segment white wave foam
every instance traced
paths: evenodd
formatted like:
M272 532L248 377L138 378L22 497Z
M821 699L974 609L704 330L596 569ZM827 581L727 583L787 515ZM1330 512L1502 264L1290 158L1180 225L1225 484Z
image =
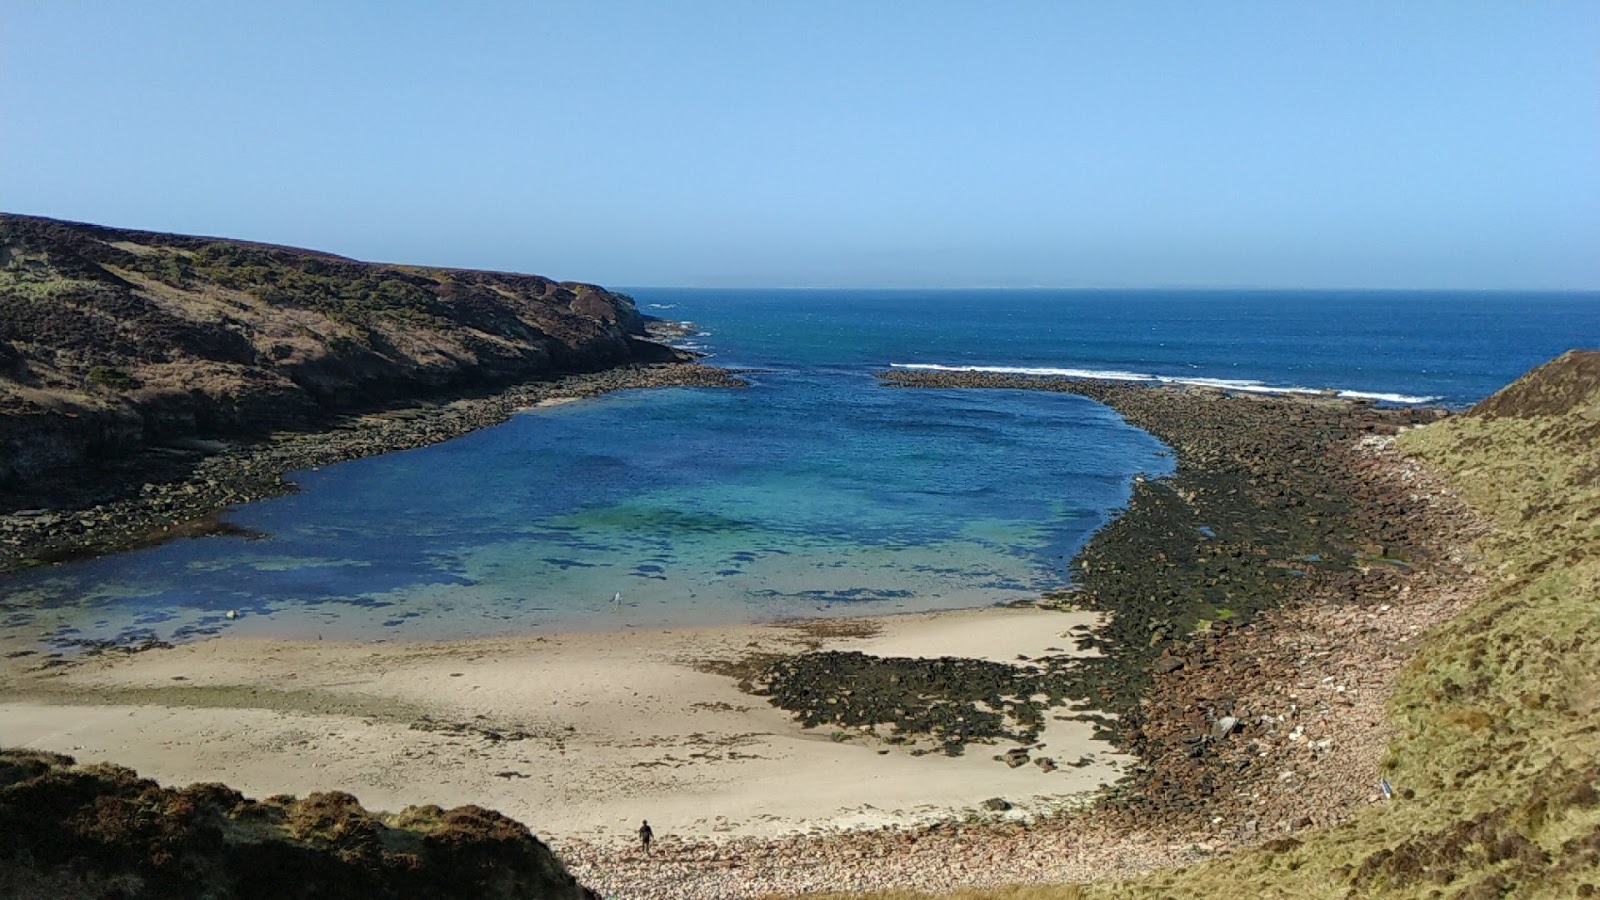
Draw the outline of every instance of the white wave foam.
M1323 395L1351 399L1363 399L1401 404L1419 404L1440 400L1440 396L1418 396L1395 393L1337 389L1320 389L1295 386L1275 386L1252 380L1167 376L1118 370L1041 367L981 366L950 366L935 364L910 364L890 363L892 368L913 370L1065 377L1104 380L1196 386L1249 393L1280 395Z
M652 303L648 304L648 308L657 309L672 309L676 307L676 304L666 304Z
M1353 390L1339 390L1338 396L1351 399L1367 399L1405 404L1417 404L1433 402L1444 398L1438 395L1426 396L1417 396L1394 393L1357 391Z
M1044 376L1053 376L1128 381L1158 381L1157 376L1147 374L1112 370L1100 370L1065 368L985 366L948 366L936 364L908 364L890 363L891 367L916 370L987 373Z

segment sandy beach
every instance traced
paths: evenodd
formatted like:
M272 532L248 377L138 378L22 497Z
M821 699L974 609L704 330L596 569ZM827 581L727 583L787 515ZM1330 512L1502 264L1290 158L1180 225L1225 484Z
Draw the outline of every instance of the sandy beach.
M0 744L69 753L81 762L112 761L168 784L221 780L254 797L337 789L353 793L368 807L394 809L413 804L480 804L512 815L558 845L564 839L602 840L630 833L647 817L660 835L692 840L803 834L959 819L992 797L1004 798L1014 819L1061 808L1115 779L1126 760L1063 707L1053 710L1035 753L1063 761L1061 768L1009 767L993 757L1014 745L972 745L958 758L826 727L809 730L706 666L750 656L821 648L910 657L959 656L1005 662L1071 653L1096 616L1034 608L996 608L813 624L751 625L431 643L356 643L223 638L130 655L108 654L65 666L39 669L37 655L5 659Z

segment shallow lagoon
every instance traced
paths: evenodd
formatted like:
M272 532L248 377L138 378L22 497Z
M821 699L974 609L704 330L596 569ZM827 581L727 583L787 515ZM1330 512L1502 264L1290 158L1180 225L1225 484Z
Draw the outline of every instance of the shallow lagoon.
M5 583L4 625L66 647L79 640L191 637L213 633L340 638L441 638L534 631L665 626L970 607L1033 597L1064 580L1069 557L1126 499L1133 474L1164 474L1172 463L1161 444L1095 403L1071 396L1026 392L914 391L880 387L868 372L804 370L756 372L748 389L666 389L628 393L537 410L452 442L293 475L303 492L231 510L226 519L264 538L208 537L24 574Z

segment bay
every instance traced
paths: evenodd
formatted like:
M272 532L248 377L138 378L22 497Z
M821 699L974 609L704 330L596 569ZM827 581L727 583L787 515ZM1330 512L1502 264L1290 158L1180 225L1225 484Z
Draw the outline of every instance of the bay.
M1021 391L908 390L881 386L872 374L888 366L977 367L1214 384L1245 390L1329 390L1395 401L1467 405L1564 348L1600 344L1600 299L1593 295L1327 292L765 291L633 290L644 313L696 323L688 342L718 364L751 369L747 389L667 389L621 394L536 411L445 444L293 474L301 493L233 509L226 518L267 538L210 537L29 572L0 581L0 626L67 648L84 639L186 639L218 633L311 637L426 639L578 629L621 629L969 607L1029 598L1064 583L1070 555L1125 502L1134 475L1161 476L1174 464L1165 447L1096 403L1077 397Z

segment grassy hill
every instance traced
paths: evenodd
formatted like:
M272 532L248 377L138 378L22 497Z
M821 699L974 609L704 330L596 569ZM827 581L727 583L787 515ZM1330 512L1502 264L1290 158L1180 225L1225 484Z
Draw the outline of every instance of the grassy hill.
M0 213L0 487L18 488L43 475L174 439L255 434L316 421L327 413L369 409L391 399L492 388L518 381L674 358L672 350L641 340L645 325L630 298L589 285L516 274L365 263L319 252L229 240L125 230Z

